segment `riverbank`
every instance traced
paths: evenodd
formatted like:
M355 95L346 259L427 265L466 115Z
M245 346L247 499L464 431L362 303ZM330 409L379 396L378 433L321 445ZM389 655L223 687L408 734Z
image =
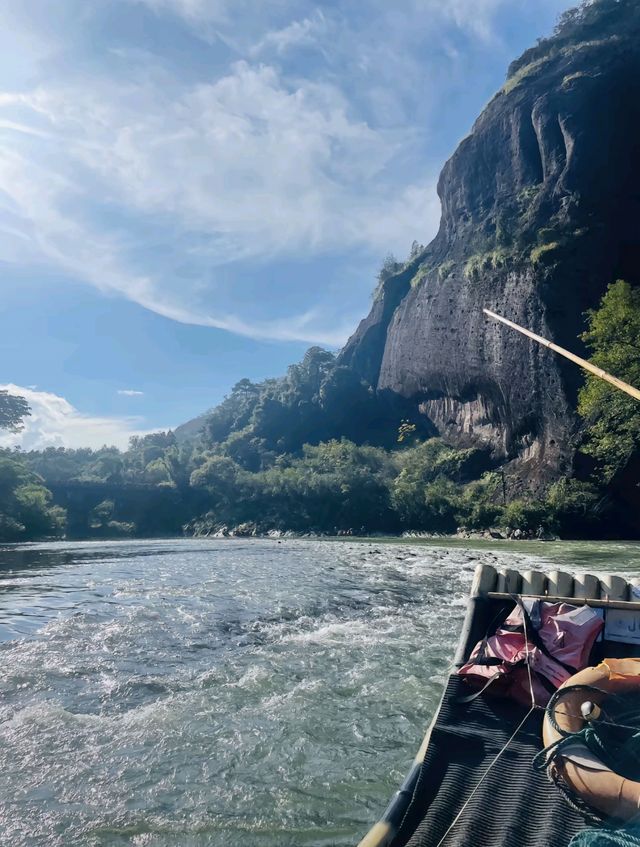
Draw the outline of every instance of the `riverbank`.
M340 530L336 528L334 532L285 530L264 527L252 522L242 523L235 526L222 523L212 524L208 521L193 521L185 527L185 536L196 538L269 538L273 539L292 538L368 538L391 537L407 539L461 539L466 540L483 539L525 541L529 540L550 541L561 540L559 536L549 533L541 527L535 531L508 527L474 531L462 527L455 533L440 533L415 530L406 530L401 533L375 532L367 532L365 528Z
M461 542L490 542L508 544L514 541L518 547L526 544L539 545L553 543L619 543L640 544L640 540L627 536L564 537L546 532L521 531L501 528L474 531L462 528L454 533L443 533L408 530L396 533L387 531L369 532L362 528L356 531L352 529L327 532L312 530L304 531L258 527L252 524L219 525L196 528L187 525L182 533L155 535L124 534L119 532L107 532L85 535L47 536L22 540L10 539L0 539L0 545L12 546L27 543L73 543L178 541L182 539L206 540L211 539L262 539L266 540L303 539L370 541L427 542L440 543Z

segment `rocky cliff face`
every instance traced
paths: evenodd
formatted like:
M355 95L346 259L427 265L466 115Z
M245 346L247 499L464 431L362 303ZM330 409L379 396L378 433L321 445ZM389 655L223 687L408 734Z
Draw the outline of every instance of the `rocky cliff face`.
M512 68L505 87L494 97L442 171L438 189L442 204L441 228L433 242L398 273L386 280L372 309L341 353L341 358L380 391L407 399L449 440L458 445L486 446L496 459L513 460L514 483L533 489L572 468L577 423L574 411L582 376L578 369L516 333L483 317L485 306L579 353L585 310L595 306L609 283L618 278L640 283L640 5L630 0L596 0L566 22L556 35L525 54Z

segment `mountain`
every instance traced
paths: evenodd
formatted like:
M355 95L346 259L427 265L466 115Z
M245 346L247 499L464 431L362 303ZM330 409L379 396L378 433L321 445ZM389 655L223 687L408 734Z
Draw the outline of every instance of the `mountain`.
M511 65L505 85L489 103L442 171L438 186L443 212L438 234L426 248L416 248L406 263L384 269L371 310L336 359L336 368L350 372L371 389L389 426L397 427L400 413L457 447L481 447L494 463L507 463L513 490L537 490L574 471L579 423L575 409L583 377L579 369L532 342L484 317L485 306L581 354L585 311L596 306L610 282L622 277L634 285L640 283L640 5L634 0L593 0L563 15L552 37L542 40Z
M437 189L443 205L440 229L433 242L400 271L383 282L372 309L342 351L340 360L367 378L378 391L410 398L446 439L457 445L486 445L499 459L514 460L526 482L544 481L572 470L576 392L583 379L579 370L521 336L485 319L481 308L489 308L579 353L584 311L597 305L608 284L618 278L640 282L640 6L628 0L604 0L588 4L564 17L554 36L528 51L510 67L505 87L493 98L443 169Z

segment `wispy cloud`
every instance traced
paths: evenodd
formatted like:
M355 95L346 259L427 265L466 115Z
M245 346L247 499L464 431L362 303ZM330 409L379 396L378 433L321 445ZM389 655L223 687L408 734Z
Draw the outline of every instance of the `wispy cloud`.
M437 229L440 208L434 187L442 153L430 156L431 133L456 78L458 96L468 85L467 52L495 50L498 14L509 7L507 0L404 0L400 5L378 0L356 5L343 0L321 7L309 0L282 0L261 4L251 0L108 0L96 5L70 0L61 17L31 0L22 0L22 23L48 35L29 78L40 82L0 93L0 261L50 265L107 293L116 294L174 321L218 328L249 337L340 345L360 315L346 313L303 279L281 283L276 297L270 293L280 262L333 256L366 257L367 267L390 251L402 257L415 239L425 244ZM124 36L124 24L111 33L94 23L106 10L146 16L150 28L134 27L139 36ZM541 7L561 9L569 0L540 0ZM179 29L182 47L177 55L159 45L173 44ZM262 274L263 290L256 293L255 279ZM362 281L362 300L373 281ZM87 61L86 39L91 42L91 62ZM185 43L195 48L192 63Z
M289 50L318 44L319 38L328 30L328 22L321 10L317 9L312 16L299 20L295 20L283 28L269 31L254 45L249 50L250 55L254 57L273 51L280 55Z
M93 416L82 413L64 398L53 393L34 390L30 388L12 384L2 384L0 389L25 397L31 408L31 415L24 419L24 429L18 433L8 433L0 431L0 447L19 446L26 450L43 449L50 447L86 447L99 448L105 445L126 448L130 436L143 434L149 430L142 427L142 419L135 417L117 417Z
M348 103L337 87L303 80L293 83L283 78L275 68L241 61L216 82L167 90L165 78L127 86L96 80L62 88L42 87L24 94L2 96L0 107L22 118L19 131L10 116L0 134L0 175L7 200L0 214L0 254L5 260L26 261L29 255L57 264L106 291L114 291L158 313L182 322L213 326L255 337L341 343L348 333L348 325L336 328L333 314L323 319L317 308L271 320L249 319L217 304L216 267L249 261L267 261L279 256L365 248L383 253L434 229L439 209L432 185L431 196L394 184L387 172L412 138L377 129L351 116ZM24 127L31 130L31 140L26 144Z
M233 7L234 0L127 0L127 1L147 6L157 12L168 12L195 23L210 22L225 23L229 21L231 11ZM243 0L235 0L236 4Z
M133 389L119 389L117 392L118 395L129 397L139 397L144 396L144 392L139 390Z
M426 0L403 0L403 4L392 6L385 0L368 0L360 6L369 20L386 17L397 20L404 18L408 25L416 26L416 14L423 17L422 25L429 25L434 31L438 24L444 21L484 38L490 33L493 20L496 14L509 0ZM227 26L238 26L238 22L250 11L254 27L259 26L268 29L268 20L287 9L292 17L304 7L313 9L312 14L324 16L321 10L311 4L282 0L276 4L261 7L250 0L128 0L128 2L143 3L157 12L167 12L182 18L191 25L201 27L203 23L211 23L223 28ZM278 32L284 33L289 29L289 35L304 32L305 24L313 19L310 15L301 20L296 19ZM332 5L332 12L345 20L349 18L347 0L339 0ZM277 47L280 39L274 37L272 44Z

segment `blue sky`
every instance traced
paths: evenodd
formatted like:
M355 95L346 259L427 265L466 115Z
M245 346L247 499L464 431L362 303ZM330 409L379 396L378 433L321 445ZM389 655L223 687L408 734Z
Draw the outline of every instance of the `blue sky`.
M35 413L21 437L4 436L0 442L26 446L125 444L130 433L174 426L216 404L238 379L279 375L313 343L338 348L368 309L377 269L388 252L405 258L414 239L426 244L437 230L440 206L434 189L439 170L491 95L502 85L508 62L552 28L558 14L573 4L559 0L332 0L60 0L0 0L0 303L2 316L0 384L16 386L29 398Z

